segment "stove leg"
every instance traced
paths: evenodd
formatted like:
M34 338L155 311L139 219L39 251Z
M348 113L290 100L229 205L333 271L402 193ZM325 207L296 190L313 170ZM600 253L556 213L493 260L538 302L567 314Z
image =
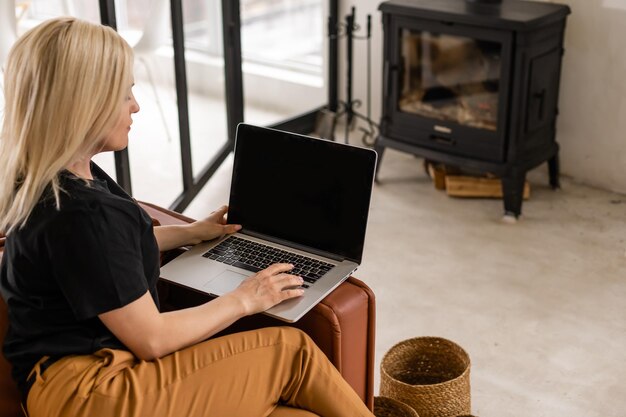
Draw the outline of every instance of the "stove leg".
M561 189L560 180L560 166L558 153L548 160L549 178L549 183L553 190Z
M379 184L379 181L378 176L382 161L383 156L385 149L385 147L377 144L374 145L374 150L376 151L378 155L376 168L375 177L375 183Z
M517 172L502 178L502 187L505 215L505 220L513 220L513 223L521 214L521 210L523 198L524 186L526 178L526 172Z

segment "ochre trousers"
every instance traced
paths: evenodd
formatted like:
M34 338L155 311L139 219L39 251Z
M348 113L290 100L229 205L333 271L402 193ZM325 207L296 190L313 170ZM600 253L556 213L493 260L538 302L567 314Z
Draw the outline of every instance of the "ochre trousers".
M192 417L196 416L227 417L256 417L267 416L280 406L275 415L285 416L311 416L310 412L323 417L358 416L373 416L358 396L309 337L298 329L279 327L234 334L206 341L153 361L140 361L128 351L104 349L92 355L66 357L54 363L41 375L37 364L33 370L36 379L28 395L27 408L30 417L140 417ZM308 409L309 413L294 409Z

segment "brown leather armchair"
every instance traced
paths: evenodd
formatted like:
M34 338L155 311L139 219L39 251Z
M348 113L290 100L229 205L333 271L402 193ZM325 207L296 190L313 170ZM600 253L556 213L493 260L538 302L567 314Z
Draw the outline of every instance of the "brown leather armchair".
M373 401L374 343L375 333L375 298L373 292L365 284L354 277L349 278L294 325L309 334L367 405L372 409ZM23 416L20 405L20 395L11 377L9 363L0 354L0 417L16 417ZM203 303L209 299L208 295L163 282L159 282L159 292L163 309L179 309ZM163 225L188 223L194 220L180 214L146 203L139 203L151 215L155 223ZM241 319L222 333L227 333L269 326L282 326L286 324L264 315L256 315ZM0 346L2 346L8 324L7 307L4 301L0 298ZM163 264L181 253L179 250L162 254ZM271 416L285 415L285 409L279 407ZM0 259L5 240L0 234Z

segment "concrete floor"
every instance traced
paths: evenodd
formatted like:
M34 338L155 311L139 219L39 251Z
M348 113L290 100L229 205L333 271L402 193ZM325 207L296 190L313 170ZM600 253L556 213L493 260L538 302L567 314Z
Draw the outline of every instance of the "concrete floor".
M458 342L471 356L472 412L478 416L519 417L524 415L553 417L626 416L626 278L626 197L575 184L564 177L562 190L555 192L548 187L545 167L530 174L532 198L524 203L522 219L515 225L501 223L502 206L499 200L454 199L435 189L422 170L422 160L389 149L382 161L379 184L374 188L363 265L356 274L374 290L377 298L377 321L376 366L388 349L401 340L421 336L440 336ZM233 160L228 159L185 213L197 219L227 201ZM376 393L380 376L376 371Z

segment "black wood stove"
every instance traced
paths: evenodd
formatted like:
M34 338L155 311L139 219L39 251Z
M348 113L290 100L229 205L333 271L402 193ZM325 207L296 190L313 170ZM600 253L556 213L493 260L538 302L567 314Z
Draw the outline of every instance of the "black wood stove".
M388 147L422 156L428 159L479 173L491 173L502 178L505 215L518 217L521 212L523 189L527 171L548 160L551 187L559 188L558 145L555 140L557 108L565 21L570 9L564 5L518 0L393 0L382 3L379 7L383 14L384 52L383 107L380 133L375 146L380 158Z

